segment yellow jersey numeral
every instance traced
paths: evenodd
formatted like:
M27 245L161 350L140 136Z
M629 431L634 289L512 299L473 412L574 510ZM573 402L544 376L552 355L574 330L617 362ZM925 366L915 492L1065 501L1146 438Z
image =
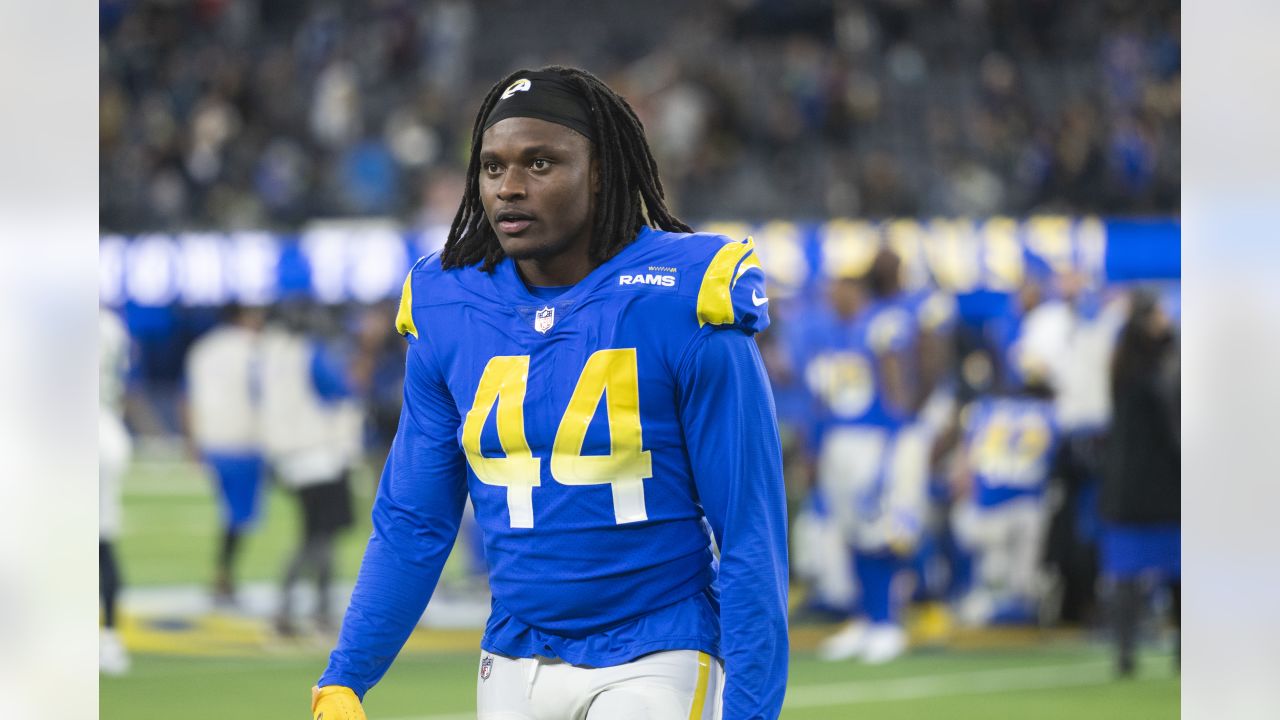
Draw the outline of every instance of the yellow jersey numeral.
M643 480L652 476L651 452L642 449L637 360L635 348L599 350L591 356L582 372L556 434L551 456L551 472L556 481L566 485L611 484L616 521L620 524L646 520ZM602 395L605 395L611 452L607 455L581 455L586 434Z
M635 348L601 350L592 354L581 373L553 442L550 472L556 481L566 485L609 484L612 488L615 519L619 524L646 520L643 480L652 477L652 454L642 448L638 372ZM498 356L491 359L482 373L473 403L463 423L463 448L477 479L486 484L505 487L512 528L533 528L532 489L540 485L540 459L533 457L524 430L523 408L528 378L530 356ZM610 440L609 455L581 455L586 434L602 395L605 399ZM505 457L486 457L481 453L480 435L496 403L498 436Z
M1049 428L1042 419L1031 417L1017 419L1005 413L998 413L980 434L975 444L974 465L977 471L987 476L991 484L1014 487L1030 486L1043 480L1037 473L1045 453L1048 449L1052 438Z
M467 458L478 479L485 484L508 487L507 499L511 528L533 528L532 488L540 485L540 460L532 455L524 430L524 405L529 365L529 356L496 356L489 361L480 379L473 404L464 421L462 443ZM496 402L497 408L497 431L505 457L490 458L482 454L480 444L481 432Z

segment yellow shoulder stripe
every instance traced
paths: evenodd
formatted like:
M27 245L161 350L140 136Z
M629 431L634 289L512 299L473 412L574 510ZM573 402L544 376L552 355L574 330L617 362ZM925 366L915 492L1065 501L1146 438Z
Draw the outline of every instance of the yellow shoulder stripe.
M417 340L418 332L412 316L412 269L404 283L395 323L397 332L402 335L411 335Z
M744 243L726 243L714 256L702 280L697 299L696 311L700 326L709 323L717 325L734 323L734 315L731 292L739 277L750 267L761 267L753 252L755 242L749 236Z

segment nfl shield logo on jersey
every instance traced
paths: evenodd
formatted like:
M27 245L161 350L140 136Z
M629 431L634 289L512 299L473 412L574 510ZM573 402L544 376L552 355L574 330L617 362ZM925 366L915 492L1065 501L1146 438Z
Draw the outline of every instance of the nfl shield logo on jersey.
M538 332L544 334L550 330L554 323L554 307L548 306L536 311L534 323L534 329Z
M491 673L494 659L491 655L485 655L482 660L479 673L482 681L488 679Z

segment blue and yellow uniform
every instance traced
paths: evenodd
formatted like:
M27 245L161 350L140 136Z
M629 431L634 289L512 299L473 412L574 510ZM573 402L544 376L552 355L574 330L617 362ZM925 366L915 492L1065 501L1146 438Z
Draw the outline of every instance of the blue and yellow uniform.
M912 542L920 523L919 497L923 468L910 457L916 443L903 432L910 419L908 411L892 404L881 370L883 357L892 354L902 357L911 346L914 322L908 312L894 305L875 304L863 309L856 317L844 320L829 312L812 318L800 349L806 382L814 401L813 447L818 448L818 483L834 515L854 545L870 548Z
M937 337L948 343L954 333L958 315L955 297L941 290L928 287L899 293L877 306L878 312L902 312L909 318L909 328L905 334L904 347L908 359L907 376L912 395L921 395L926 401L917 413L911 413L913 421L924 422L929 433L936 433L947 424L951 416L953 389L946 368L942 370L943 377L929 379L924 364L929 360L922 355L937 349L922 345L922 337L928 335ZM933 383L930 387L919 387L926 382Z
M1043 498L1059 439L1052 401L1024 395L988 397L976 400L963 410L961 422L965 429L964 454L973 486L966 500L955 505L952 520L958 542L975 554L976 585L959 605L959 613L968 622L978 624L993 622L1032 622L1035 618L1040 590L1038 578L1046 515Z
M890 405L879 367L879 358L887 354L905 354L914 344L913 319L907 311L893 304L877 303L865 308L851 319L842 319L830 310L814 313L801 329L802 336L797 343L797 364L803 368L806 386L811 394L816 422L813 431L816 447L834 426L873 426L895 431L909 420L908 410Z
M402 417L374 504L372 533L339 641L319 685L346 685L362 696L384 673L424 610L455 537L467 494L483 532L493 601L481 648L508 657L552 656L580 666L606 667L664 650L697 649L725 660L724 717L776 717L780 710L787 671L785 505L775 411L762 362L752 336L769 325L763 272L751 241L734 242L717 235L669 233L643 228L636 240L569 289L528 288L508 258L489 275L475 266L444 271L435 255L419 260L406 280L397 324L409 342Z
M900 292L890 300L890 304L906 311L912 317L919 332L945 334L953 331L958 318L957 302L952 295L936 288L925 287L919 289Z
M973 402L966 408L964 417L966 454L973 479L973 503L980 508L994 508L1019 498L1038 498L1045 492L1059 433L1051 401L1030 397L1012 396L983 398Z
M916 434L908 430L909 412L892 404L883 370L887 355L902 357L911 346L914 322L909 312L894 305L877 303L862 309L854 318L842 319L833 313L813 317L802 349L806 383L812 393L816 410L815 445L818 449L817 485L832 521L852 551L852 568L829 566L825 572L834 575L852 571L857 575L860 611L875 625L888 626L897 622L898 612L890 592L892 576L901 568L903 555L917 543L922 523L924 475ZM828 579L830 586L842 584Z

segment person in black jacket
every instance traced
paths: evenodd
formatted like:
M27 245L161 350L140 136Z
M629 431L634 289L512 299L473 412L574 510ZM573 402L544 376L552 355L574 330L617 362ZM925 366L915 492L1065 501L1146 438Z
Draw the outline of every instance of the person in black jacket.
M1100 512L1106 524L1102 545L1103 572L1114 582L1111 607L1117 653L1116 670L1122 677L1133 674L1135 667L1134 653L1143 604L1145 582L1155 579L1170 584L1172 620L1177 627L1180 609L1180 435L1178 354L1171 321L1151 294L1141 290L1132 297L1130 316L1118 339L1111 366L1112 424L1103 466L1103 482L1099 498ZM1175 665L1178 658L1175 642Z

